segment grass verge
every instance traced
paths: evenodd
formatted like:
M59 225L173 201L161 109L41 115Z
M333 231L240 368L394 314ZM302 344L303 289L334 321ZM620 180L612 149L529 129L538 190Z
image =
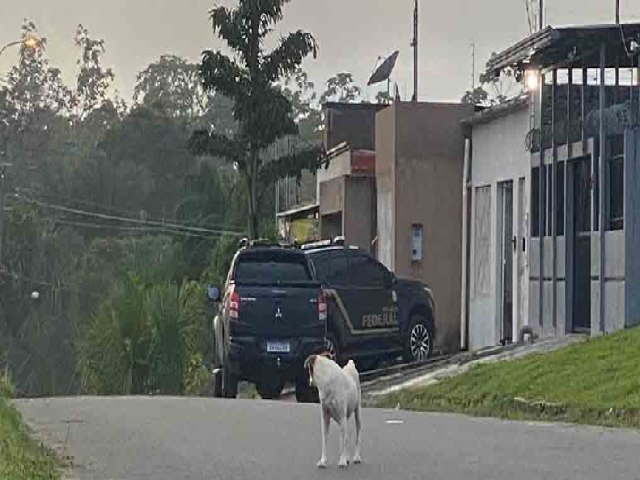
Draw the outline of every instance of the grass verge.
M25 426L19 413L10 403L8 399L14 394L6 375L0 374L0 479L13 480L58 480L60 476L60 465L55 455L30 437L27 427Z
M562 421L608 426L618 426L640 428L640 328L634 328L573 345L551 353L533 355L517 360L477 365L467 372L431 386L408 389L388 395L373 402L378 407L395 407L399 404L401 408L420 411L456 412L480 416L492 416L504 418Z

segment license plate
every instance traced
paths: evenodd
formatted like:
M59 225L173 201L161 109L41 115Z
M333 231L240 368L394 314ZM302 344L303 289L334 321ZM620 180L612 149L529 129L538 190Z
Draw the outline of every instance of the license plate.
M275 341L267 342L267 352L272 353L290 353L290 343L288 342Z

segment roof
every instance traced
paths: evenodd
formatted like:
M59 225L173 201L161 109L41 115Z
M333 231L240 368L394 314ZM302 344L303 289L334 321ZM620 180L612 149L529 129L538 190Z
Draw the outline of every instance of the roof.
M388 107L390 105L374 103L356 102L326 102L322 104L322 108L325 109L353 110L374 110L378 111Z
M568 64L597 57L599 47L603 42L607 44L607 55L611 58L628 58L627 51L630 39L636 40L640 34L640 23L628 23L626 24L609 24L582 26L548 27L533 34L492 57L487 64L487 72L496 72L509 67L520 67L526 65L532 65L542 69L562 63ZM632 66L632 62L629 58L629 65L618 65L622 67Z
M523 94L506 101L485 109L476 113L472 116L463 120L462 123L466 125L476 125L488 123L494 119L506 116L514 112L522 110L527 108L529 104L529 94Z
M292 216L305 213L310 213L316 211L314 210L319 210L319 203L312 204L299 206L289 210L283 212L277 213L276 217L285 217Z

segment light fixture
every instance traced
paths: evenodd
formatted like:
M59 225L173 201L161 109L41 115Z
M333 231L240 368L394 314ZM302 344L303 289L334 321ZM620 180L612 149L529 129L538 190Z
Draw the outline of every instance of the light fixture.
M532 92L536 92L539 88L540 82L540 78L538 70L528 69L525 73L525 84L527 91Z
M28 48L33 49L34 49L38 48L41 44L41 39L36 36L32 34L28 34L23 40L23 45Z

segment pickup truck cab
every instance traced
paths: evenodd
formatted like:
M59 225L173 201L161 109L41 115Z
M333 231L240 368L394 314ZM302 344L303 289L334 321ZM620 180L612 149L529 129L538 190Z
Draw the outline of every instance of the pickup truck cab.
M360 370L374 369L383 361L402 356L405 362L417 362L426 360L433 354L436 312L435 303L430 289L422 282L397 277L366 251L330 240L302 246L313 267L315 279L321 283L327 295L328 308L327 323L327 339L328 349L337 359L338 363L343 363L350 358L354 358Z
M313 270L306 255L301 250L277 245L250 244L242 247L234 256L223 291L210 287L209 298L220 303L218 315L214 319L213 331L214 351L214 374L222 376L220 381L213 381L221 388L214 388L214 396L237 397L238 381L243 380L255 384L262 398L275 398L279 396L286 382L295 382L297 399L301 401L312 400L312 394L303 366L306 356L325 350L327 305L320 283L314 279Z

